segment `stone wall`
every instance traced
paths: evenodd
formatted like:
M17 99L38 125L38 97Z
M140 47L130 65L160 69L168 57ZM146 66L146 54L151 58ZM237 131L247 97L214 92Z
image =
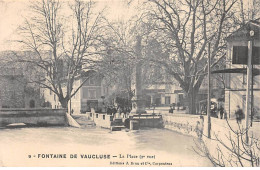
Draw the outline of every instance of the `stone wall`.
M172 130L185 134L197 137L201 135L201 131L203 131L203 117L202 117L198 115L194 115L178 114L162 114L163 118L164 128L171 130Z
M211 157L215 157L218 161L218 155L222 157L220 161L223 165L228 166L241 166L238 157L236 153L241 156L250 160L251 159L247 152L250 154L251 153L256 156L258 155L258 160L260 155L259 149L256 148L256 143L259 147L260 131L260 122L253 122L253 126L249 128L248 134L249 138L249 145L246 144L245 121L244 119L239 125L235 119L229 119L228 121L221 119L211 118L211 139L207 138L207 121L205 118L204 125L204 130L205 132L202 138L203 143L209 153ZM240 159L243 166L252 166L250 161L247 161L241 158ZM238 149L237 151L238 146L240 149L238 153ZM252 136L255 139L251 139ZM235 134L238 133L239 135ZM234 163L237 162L237 164ZM258 144L257 142L258 139ZM231 157L232 154L232 159Z
M22 82L24 81L24 79L22 75L13 76L11 75L0 75L0 107L7 108L23 108L25 107L24 98L25 98L24 93L24 86Z
M181 133L197 137L201 140L194 141L197 147L193 148L202 155L205 154L215 158L218 160L218 156L223 156L223 165L227 166L240 166L239 164L235 165L234 162L230 165L231 154L232 156L232 161L237 161L236 157L234 153L232 154L231 150L235 150L233 147L240 145L241 153L244 149L241 142L242 138L245 143L245 134L243 137L239 136L239 142L237 136L235 133L239 132L239 129L245 129L245 120L242 120L239 125L235 119L227 119L229 120L215 118L211 117L211 138L208 138L207 130L208 126L207 116L191 115L187 115L165 114L163 115L164 127L167 129L173 130ZM249 138L253 137L256 139L260 139L260 122L253 122L253 126L249 128ZM251 166L250 161L241 160L244 166ZM252 145L253 150L257 151L256 145ZM255 140L248 139L253 142ZM255 153L259 156L260 153ZM250 157L242 155L245 157L250 158Z
M4 126L10 124L17 123L21 123L35 125L41 125L45 126L52 125L63 125L61 126L67 125L66 114L66 110L62 109L24 109L18 108L20 109L1 109L0 112L0 126Z
M180 132L181 133L197 137L201 137L203 133L206 137L207 135L207 131L208 125L207 116L196 115L180 114L162 114L163 118L164 128ZM225 119L220 119L212 117L211 118L211 136L216 136L216 135L222 138L226 137L227 133L228 135L230 130L230 126L233 130L237 131L239 127L235 119L228 119L228 123ZM249 130L249 134L260 137L260 122L253 122L253 126ZM245 120L242 120L241 125L240 123L240 128L244 128L245 126Z

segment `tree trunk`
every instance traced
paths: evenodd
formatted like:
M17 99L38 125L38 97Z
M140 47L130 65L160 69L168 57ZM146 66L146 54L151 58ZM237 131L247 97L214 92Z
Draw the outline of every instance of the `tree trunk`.
M64 99L61 99L59 100L63 109L64 107L65 109L68 108L68 101L65 97Z
M189 114L196 114L196 104L197 94L198 92L194 90L196 89L193 89L189 91L186 95L187 99L186 97L187 105L189 110Z

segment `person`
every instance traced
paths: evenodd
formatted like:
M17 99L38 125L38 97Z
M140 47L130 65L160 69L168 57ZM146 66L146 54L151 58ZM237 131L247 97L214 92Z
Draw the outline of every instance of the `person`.
M224 110L223 106L221 105L219 109L220 117L221 120L223 118Z
M241 123L241 121L243 118L244 113L243 112L239 105L237 105L237 110L235 112L237 123Z
M169 113L173 113L173 106L170 106Z
M121 115L123 112L122 108L120 106L118 109L118 118L121 118L122 115Z
M107 110L107 114L110 115L112 115L112 110L110 106L108 106Z
M214 104L214 108L210 110L212 118L213 117L218 118L217 112L217 108Z
M117 111L116 107L114 106L113 105L112 112L112 116L114 117Z
M207 113L207 109L206 105L202 104L201 107L201 113L202 115L206 115Z

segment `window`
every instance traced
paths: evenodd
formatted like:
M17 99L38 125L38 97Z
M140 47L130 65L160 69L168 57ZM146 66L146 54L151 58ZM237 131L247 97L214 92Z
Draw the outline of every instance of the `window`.
M247 84L247 74L243 74L242 77L243 75L242 79L242 83L243 85ZM247 66L243 65L243 68L246 69L246 67Z
M30 103L29 101L30 108L35 108L35 101L34 100L30 100Z
M94 77L90 77L89 80L89 85L94 85L95 84L95 80Z
M89 98L92 99L96 99L96 90L89 90Z
M165 99L165 103L166 105L170 104L171 97L170 96L166 96Z
M56 95L54 93L54 101L56 101Z
M86 99L88 98L88 88L83 88L85 87L82 88L83 94L83 98Z
M96 114L96 118L98 118L98 114Z
M103 120L105 120L105 115L103 115Z
M183 104L183 100L184 100L183 94L179 94L179 105L181 106Z

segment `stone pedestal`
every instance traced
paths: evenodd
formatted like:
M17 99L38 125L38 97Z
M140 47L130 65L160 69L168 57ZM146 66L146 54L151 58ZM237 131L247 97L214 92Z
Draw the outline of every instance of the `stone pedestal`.
M146 101L144 100L142 96L135 96L134 98L133 96L132 103L132 109L130 115L137 114L142 114L147 113L145 109L145 105Z

